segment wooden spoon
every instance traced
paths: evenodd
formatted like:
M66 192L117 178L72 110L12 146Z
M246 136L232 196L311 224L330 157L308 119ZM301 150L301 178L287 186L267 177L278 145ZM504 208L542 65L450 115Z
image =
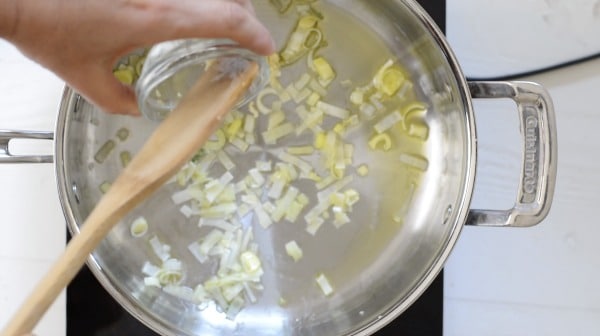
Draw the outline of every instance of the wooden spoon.
M156 129L139 152L126 167L92 211L82 226L81 231L71 239L64 252L41 281L9 322L2 333L3 336L19 336L31 333L36 324L56 298L74 277L83 265L89 255L109 232L126 214L160 187L180 169L199 149L217 128L222 118L235 104L249 87L258 70L257 63L251 63L239 73L232 74L217 63L209 68L179 104Z

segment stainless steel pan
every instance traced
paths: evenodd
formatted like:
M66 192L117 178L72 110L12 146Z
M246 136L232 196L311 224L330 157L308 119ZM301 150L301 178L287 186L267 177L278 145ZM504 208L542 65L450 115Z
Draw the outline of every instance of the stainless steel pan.
M141 266L152 257L145 239L131 239L128 223L141 214L149 220L152 230L172 245L173 251L187 265L194 265L186 247L197 233L169 199L175 186L167 185L119 224L89 258L88 265L106 289L131 313L151 328L165 335L369 335L390 322L414 302L440 271L465 225L521 227L535 225L548 214L553 194L556 175L556 129L551 99L543 88L533 83L517 82L466 82L454 55L439 30L418 4L410 0L323 0L326 4L346 13L365 24L389 47L409 70L419 96L429 107L424 117L430 131L422 153L427 161L427 170L415 172L398 164L398 151L379 156L359 148L368 136L367 130L356 132L351 141L357 145L357 159L369 163L371 173L352 184L362 194L361 202L352 214L351 223L342 230L324 229L314 237L305 234L302 228L281 222L268 230L255 229L265 270L264 289L257 303L246 306L233 321L213 309L202 309L194 304L159 291L145 289ZM67 86L62 100L55 133L55 165L60 199L70 231L77 235L79 226L101 196L99 185L116 177L122 167L116 154L100 165L93 160L98 148L125 127L131 133L126 141L114 140L118 151L135 152L157 124L146 120L104 114ZM514 207L507 210L477 210L469 208L474 186L477 157L477 143L472 98L492 99L509 98L515 101L521 126L523 153L520 183ZM8 151L8 142L15 137L51 138L51 133L3 132L0 138L0 161L5 162L45 162L49 157L15 157ZM285 38L282 19L273 14L266 1L255 4L258 13L279 39ZM280 247L293 236L305 249L303 263L292 263ZM313 282L316 272L326 272L335 285L335 294L326 297ZM260 153L269 152L263 150L233 156L239 170L248 169ZM185 269L184 281L200 276L205 270L197 265ZM404 212L399 223L389 219L400 210ZM419 184L409 183L417 175ZM286 298L285 306L279 302L282 296ZM340 54L338 58L352 55Z

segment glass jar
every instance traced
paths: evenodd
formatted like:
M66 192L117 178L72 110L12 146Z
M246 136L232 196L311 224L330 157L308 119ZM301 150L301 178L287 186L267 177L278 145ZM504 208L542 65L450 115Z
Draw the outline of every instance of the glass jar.
M259 72L243 98L238 102L237 106L243 105L257 95L259 91L265 87L269 79L268 64L266 58L242 48L233 41L225 39L187 39L162 42L152 47L148 53L139 78L135 86L139 109L143 116L156 121L163 120L178 104L180 100L197 81L210 63L218 59L222 61L231 58L234 62L236 58L256 62L259 67Z

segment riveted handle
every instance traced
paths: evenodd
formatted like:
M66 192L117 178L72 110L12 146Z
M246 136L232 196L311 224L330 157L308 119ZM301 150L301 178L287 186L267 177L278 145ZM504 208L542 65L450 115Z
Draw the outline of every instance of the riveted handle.
M9 146L10 142L16 139L29 139L50 140L54 139L54 132L34 131L22 131L0 130L0 163L53 163L53 155L15 155L11 153Z
M516 102L520 123L520 127L523 144L523 150L520 181L516 201L512 209L504 210L485 210L471 209L467 219L466 225L487 226L528 227L538 224L547 216L553 199L557 169L557 142L555 117L552 101L546 90L538 84L529 82L470 82L469 86L472 97L489 99L500 98L510 98Z

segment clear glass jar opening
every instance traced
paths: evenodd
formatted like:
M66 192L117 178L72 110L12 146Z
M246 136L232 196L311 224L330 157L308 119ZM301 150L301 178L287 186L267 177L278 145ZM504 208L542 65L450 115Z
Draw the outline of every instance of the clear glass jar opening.
M235 58L255 62L259 65L259 73L242 99L238 102L237 106L242 106L257 95L259 91L265 87L269 79L268 64L265 57L259 56L229 40L187 39L163 42L152 47L148 53L140 77L135 86L139 109L143 116L151 120L159 121L164 119L178 104L180 100L202 75L209 64L218 59Z

